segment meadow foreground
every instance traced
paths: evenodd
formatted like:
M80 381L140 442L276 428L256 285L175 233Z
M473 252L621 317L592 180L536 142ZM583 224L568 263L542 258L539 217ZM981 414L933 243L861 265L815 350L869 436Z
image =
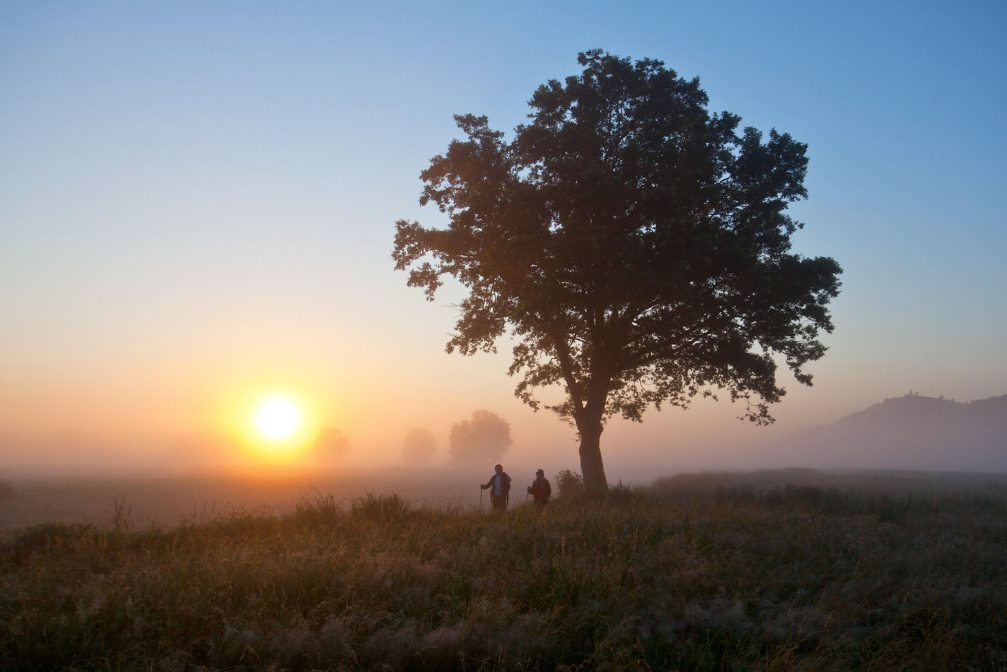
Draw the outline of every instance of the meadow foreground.
M361 498L342 508L328 495L304 502L288 515L234 514L217 520L139 531L53 524L30 527L0 545L0 668L7 670L173 670L194 669L355 670L753 670L1007 670L1007 498L997 492L884 493L802 485L755 489L673 479L642 492L616 489L607 502L555 501L543 515L525 506L504 514L413 507L397 496Z

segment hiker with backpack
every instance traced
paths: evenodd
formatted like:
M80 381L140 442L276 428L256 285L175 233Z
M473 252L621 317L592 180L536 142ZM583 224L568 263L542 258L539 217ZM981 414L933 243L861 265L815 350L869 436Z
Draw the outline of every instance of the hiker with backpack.
M548 503L551 495L551 486L549 482L545 477L543 469L538 469L536 473L536 478L532 485L527 489L528 493L532 495L534 503L539 510L543 510Z
M482 490L490 489L490 497L493 510L498 511L502 511L506 510L509 498L509 494L511 485L511 477L503 471L502 465L498 464L494 467L495 473L491 477L487 483L480 486Z

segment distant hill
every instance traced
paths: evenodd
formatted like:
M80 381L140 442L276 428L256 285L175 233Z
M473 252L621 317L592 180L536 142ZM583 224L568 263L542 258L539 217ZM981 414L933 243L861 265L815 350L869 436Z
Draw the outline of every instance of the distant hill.
M799 433L780 446L788 457L800 458L800 463L828 468L862 468L973 471L1007 471L1007 395L965 403L911 393L897 398L891 398L845 417L831 424Z

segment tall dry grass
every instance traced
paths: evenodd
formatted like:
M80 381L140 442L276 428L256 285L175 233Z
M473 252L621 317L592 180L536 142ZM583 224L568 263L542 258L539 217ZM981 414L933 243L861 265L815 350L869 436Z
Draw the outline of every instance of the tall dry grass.
M240 514L163 529L46 525L30 528L0 546L0 670L187 670L191 669L356 670L1004 670L1007 666L1007 499L998 493L893 494L798 484L744 487L723 478L721 486L702 492L664 481L647 492L618 487L607 502L581 501L572 487L542 515L526 506L505 514L413 507L397 496L369 496L345 505L323 494L284 516Z

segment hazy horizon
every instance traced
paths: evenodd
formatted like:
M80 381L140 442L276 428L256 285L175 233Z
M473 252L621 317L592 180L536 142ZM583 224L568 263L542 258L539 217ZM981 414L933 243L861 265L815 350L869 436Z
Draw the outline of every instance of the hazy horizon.
M978 473L1007 473L1007 454L1003 445L1005 416L997 426L973 426L974 433L962 435L960 424L942 423L939 417L922 427L886 412L888 405L914 398L927 402L949 402L952 406L968 408L973 400L955 400L909 392L905 396L889 398L827 423L785 432L738 423L742 431L734 436L704 434L693 437L635 437L639 442L626 449L627 433L606 433L606 467L614 482L646 484L659 477L688 472L775 469L787 468ZM0 437L7 459L0 467L0 477L138 477L199 478L208 477L324 479L346 476L354 478L402 478L413 472L428 478L469 479L485 476L497 460L523 478L544 467L550 476L568 468L578 472L574 431L567 428L569 451L553 450L517 434L515 444L502 457L488 455L482 460L458 461L449 454L449 432L433 433L437 448L427 460L408 459L403 453L402 442L387 446L381 456L375 459L372 446L353 446L337 459L325 459L309 448L290 460L287 455L264 463L249 459L249 448L225 436L187 444L165 444L134 459L123 459L121 453L137 446L77 445L71 435L20 447L9 437ZM873 421L863 427L862 417L873 411ZM627 428L642 430L644 426L627 424ZM915 414L932 412L922 407Z

